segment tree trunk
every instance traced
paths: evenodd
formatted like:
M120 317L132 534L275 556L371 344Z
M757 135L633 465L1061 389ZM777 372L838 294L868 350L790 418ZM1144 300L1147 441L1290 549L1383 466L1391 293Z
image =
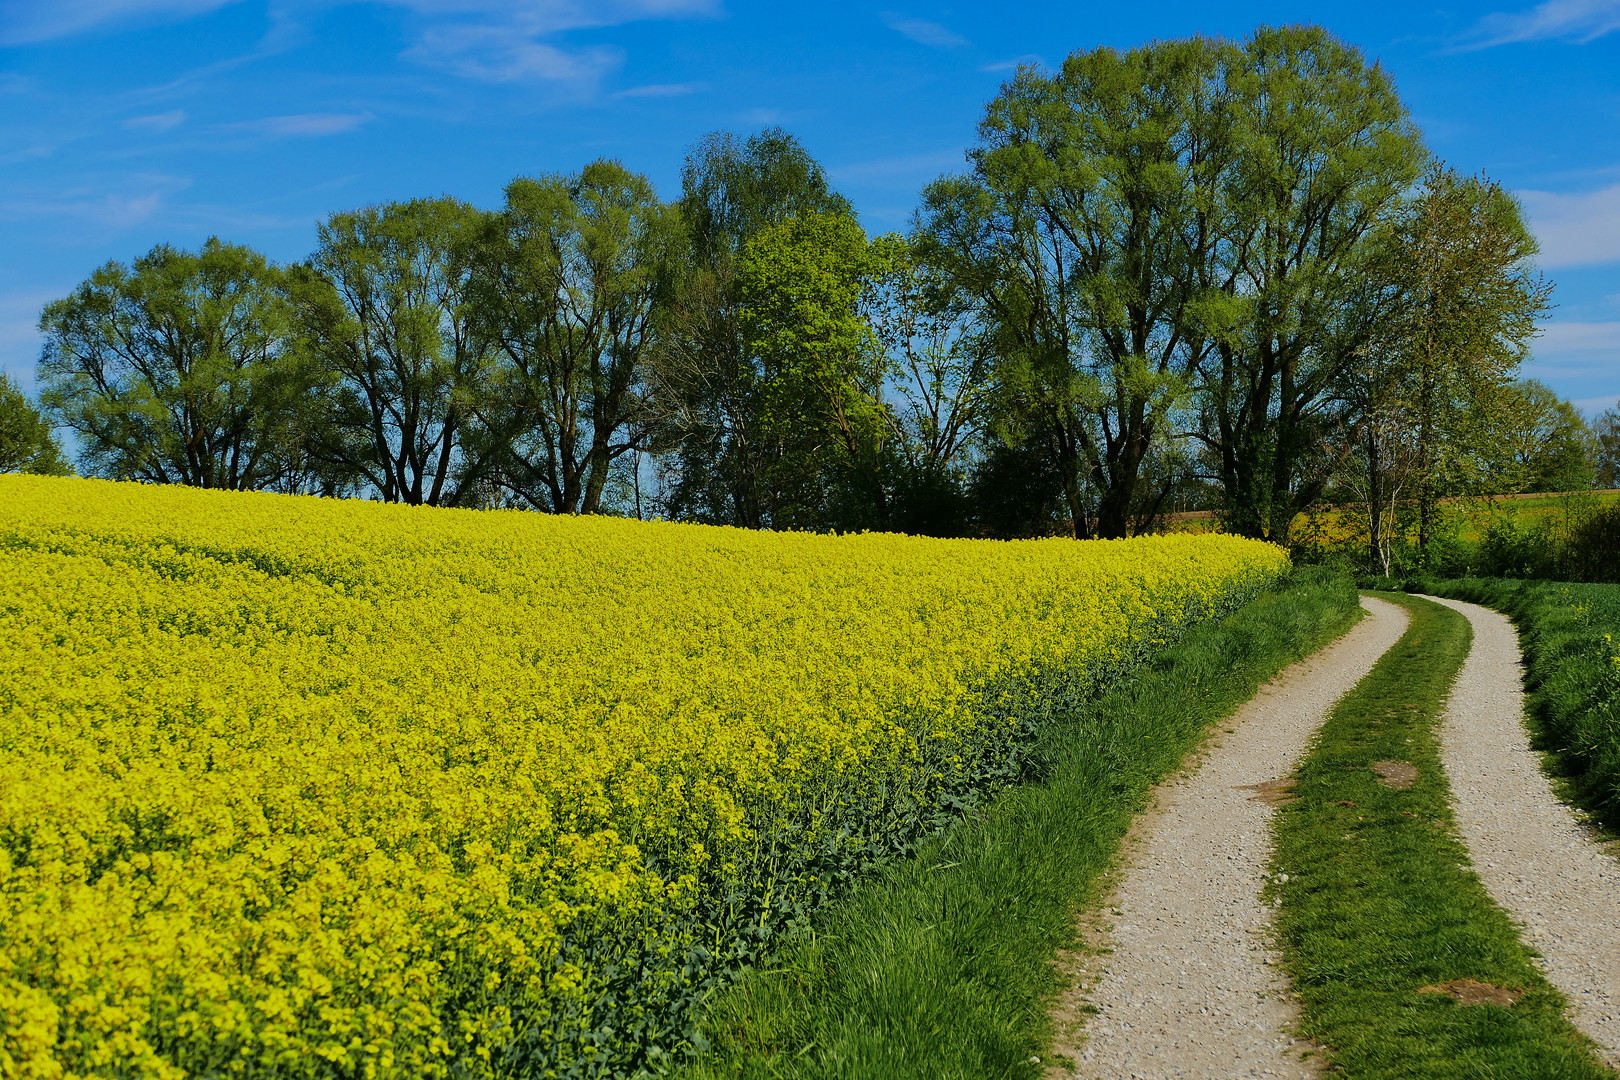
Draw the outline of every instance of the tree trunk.
M1387 574L1387 563L1384 557L1382 541L1382 507L1381 478L1376 425L1369 422L1367 436L1368 470L1369 547L1372 565L1376 567L1383 563Z

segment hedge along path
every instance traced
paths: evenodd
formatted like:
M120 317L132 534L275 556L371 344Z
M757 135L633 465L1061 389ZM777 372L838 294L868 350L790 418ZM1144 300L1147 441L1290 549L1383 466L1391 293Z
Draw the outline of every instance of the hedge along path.
M1363 596L1367 618L1334 644L1285 670L1224 724L1226 731L1185 774L1161 784L1152 807L1135 831L1119 886L1104 908L1114 913L1111 946L1100 981L1084 996L1098 1013L1087 1025L1087 1040L1078 1058L1081 1079L1144 1078L1315 1077L1292 1030L1297 1013L1267 934L1270 919L1261 899L1270 847L1271 804L1285 796L1285 779L1338 699L1351 690L1402 635L1409 620L1402 608Z
M1441 757L1452 786L1458 827L1487 893L1522 925L1531 944L1542 953L1544 974L1569 1000L1571 1022L1596 1042L1610 1067L1620 1067L1620 862L1602 852L1586 835L1572 811L1554 795L1525 729L1519 638L1508 618L1492 610L1459 601L1428 597L1465 615L1474 627L1474 643L1450 699L1441 732Z

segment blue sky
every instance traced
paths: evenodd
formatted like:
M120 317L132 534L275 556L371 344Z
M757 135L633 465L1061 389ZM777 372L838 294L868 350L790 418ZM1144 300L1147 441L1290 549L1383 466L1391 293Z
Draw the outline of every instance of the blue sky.
M1071 51L1202 32L1239 37L1260 23L1319 22L1386 65L1433 150L1465 173L1483 170L1521 194L1543 247L1543 269L1558 285L1554 310L1529 371L1592 412L1620 397L1620 0L1550 0L1539 5L1430 7L1420 3L948 3L915 0L787 5L731 0L0 0L0 367L30 388L38 348L37 311L109 259L127 260L162 241L193 248L214 234L291 262L309 253L320 217L380 200L446 193L492 207L513 175L572 170L597 157L617 157L674 197L684 150L703 132L781 124L798 135L854 201L870 232L903 227L923 183L959 166L984 105L1020 61L1054 66Z

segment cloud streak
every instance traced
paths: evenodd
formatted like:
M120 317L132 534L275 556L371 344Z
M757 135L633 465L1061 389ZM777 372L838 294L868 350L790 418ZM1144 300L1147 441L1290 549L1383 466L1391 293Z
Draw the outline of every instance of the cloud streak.
M402 54L405 59L467 79L491 83L542 81L590 84L623 64L623 51L603 45L568 49L555 38L574 30L614 26L633 21L711 16L720 13L719 0L375 0L377 4L407 11L414 16L416 41ZM220 9L240 0L0 0L0 45L32 44L93 30L113 30L132 23L186 19ZM299 15L310 10L353 6L363 0L294 0L279 11L275 37L298 38Z
M130 130L144 130L160 133L169 131L183 123L187 118L187 113L183 110L175 110L164 113L134 117L125 121L123 126Z
M1590 192L1569 194L1538 191L1518 191L1529 215L1532 229L1541 246L1540 265L1549 268L1597 265L1620 260L1620 183Z
M1549 322L1541 328L1542 332L1534 339L1534 348L1538 355L1561 355L1599 351L1620 355L1620 322Z
M416 44L403 54L406 59L468 79L492 83L527 81L593 82L623 62L623 51L603 45L569 52L516 28L494 25L453 25L428 28Z
M884 188L910 189L953 169L960 170L965 164L964 150L957 148L926 153L879 159L849 164L829 169L830 177L842 183L852 183Z
M623 64L623 50L607 46L567 49L553 39L568 31L617 25L634 21L704 16L718 13L717 0L608 0L591 4L562 0L382 0L420 15L425 24L416 43L403 53L406 59L468 79L492 83L543 81L591 85Z
M1044 68L1049 67L1041 56L1034 54L1025 54L1012 59L983 65L978 70L988 73L1008 71L1016 71L1019 67L1030 66L1038 68Z
M112 26L187 19L225 7L238 0L0 0L0 47L37 43Z
M896 12L888 11L881 14L882 20L886 26L914 42L930 47L945 49L968 45L967 39L951 31L939 23L906 17Z
M1584 44L1620 29L1620 0L1547 0L1528 11L1488 14L1460 38L1455 47L1457 51L1473 51L1508 44L1547 40L1562 40Z
M372 118L372 114L308 113L270 117L221 125L215 129L224 132L234 132L274 139L304 137L320 137L346 133L357 129Z
M1615 364L1620 358L1620 322L1554 322L1542 325L1542 332L1531 342L1532 360L1523 368L1525 376L1543 379L1555 385L1561 395L1573 397L1578 407L1592 415L1615 405L1620 388L1620 369Z
M0 201L0 217L12 220L76 219L93 225L102 233L117 233L138 226L154 217L170 197L190 186L190 178L156 174L136 174L119 179L109 186L113 190L87 185L47 193L9 192Z
M612 99L643 98L663 98L690 95L707 89L707 83L698 82L671 84L651 84L624 89L609 95Z
M25 291L0 295L0 367L28 392L32 392L34 380L34 366L39 356L41 340L37 327L39 316L45 304L71 293L72 285L63 285L55 289Z

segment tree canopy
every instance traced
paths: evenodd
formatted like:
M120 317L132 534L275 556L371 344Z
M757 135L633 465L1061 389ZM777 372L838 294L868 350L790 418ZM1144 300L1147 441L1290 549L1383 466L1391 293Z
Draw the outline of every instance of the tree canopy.
M674 200L616 161L594 161L574 173L515 178L492 211L440 196L331 214L308 261L286 267L214 238L193 254L162 244L130 265L111 262L42 314L41 403L49 423L75 431L85 472L155 482L348 494L435 505L518 506L553 513L643 513L752 528L897 529L953 535L1117 537L1153 528L1172 509L1216 509L1227 530L1286 543L1299 513L1328 502L1365 508L1373 560L1398 521L1428 546L1444 496L1615 481L1612 414L1592 426L1543 386L1516 380L1551 293L1518 202L1490 178L1462 176L1431 156L1383 68L1318 26L1260 27L1241 41L1207 36L1074 52L1054 72L1023 66L987 105L962 170L929 183L907 231L872 236L809 149L782 128L706 134L688 152Z
M72 472L53 434L48 420L37 411L10 377L0 373L0 473L17 472L47 475L68 475Z

